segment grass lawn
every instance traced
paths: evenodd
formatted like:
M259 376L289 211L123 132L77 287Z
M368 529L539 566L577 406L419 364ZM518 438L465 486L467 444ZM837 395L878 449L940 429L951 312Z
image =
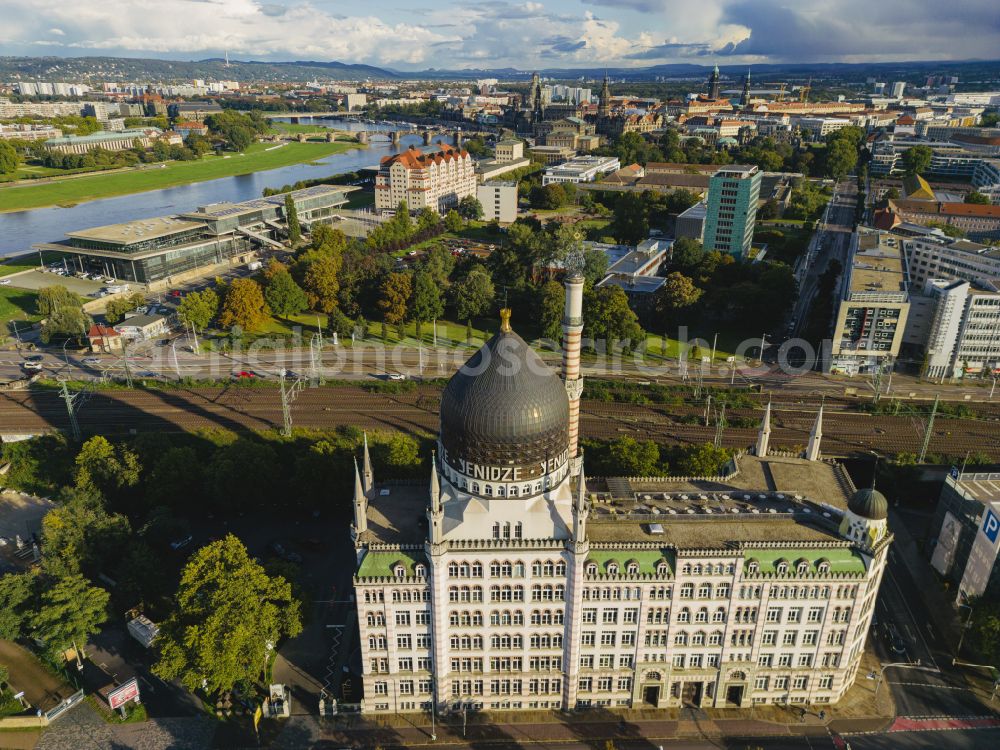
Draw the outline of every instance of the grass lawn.
M9 328L9 322L13 320L28 322L35 322L41 318L37 313L37 292L3 286L0 290L0 322L5 328Z
M188 162L176 161L129 171L83 177L41 184L12 187L0 189L0 211L15 211L54 205L71 205L96 199L165 188L202 181L272 169L317 159L358 147L358 144L342 143L311 142L307 143L289 143L276 148L271 144L256 143L250 146L244 154L229 154L222 156L205 156L201 160Z
M348 200L344 207L347 209L355 209L370 208L374 207L375 200L374 191L362 190L354 191L348 194Z

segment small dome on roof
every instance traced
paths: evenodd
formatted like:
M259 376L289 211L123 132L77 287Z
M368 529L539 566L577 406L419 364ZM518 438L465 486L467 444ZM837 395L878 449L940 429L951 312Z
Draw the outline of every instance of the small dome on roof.
M857 515L872 520L883 520L887 518L888 508L888 501L882 493L872 488L864 488L855 492L848 502L848 508Z

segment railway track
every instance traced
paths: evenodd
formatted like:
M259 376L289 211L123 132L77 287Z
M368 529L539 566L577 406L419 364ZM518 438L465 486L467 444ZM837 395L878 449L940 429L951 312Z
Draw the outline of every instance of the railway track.
M188 431L200 429L267 430L282 424L281 398L276 388L227 387L153 390L110 390L93 392L78 411L78 421L84 434L124 434L148 431ZM439 388L425 385L401 394L372 392L358 387L315 388L302 391L291 407L295 427L320 429L350 426L371 430L392 430L431 435L437 433ZM639 405L584 401L581 412L581 433L586 438L607 440L628 436L670 444L692 444L713 441L717 429L703 424L704 406L655 404ZM832 456L875 451L886 454L920 452L926 418L916 414L875 415L857 411L858 402L828 399L825 407L823 453ZM936 418L929 448L930 452L958 456L970 451L1000 460L1000 408L977 403L979 419ZM0 393L0 426L5 433L29 433L69 429L67 408L57 392L46 391ZM791 400L774 401L771 445L777 449L801 450L805 446L815 418L816 406ZM727 426L722 433L723 446L742 449L755 443L760 408L739 407L727 410L727 419L742 426Z

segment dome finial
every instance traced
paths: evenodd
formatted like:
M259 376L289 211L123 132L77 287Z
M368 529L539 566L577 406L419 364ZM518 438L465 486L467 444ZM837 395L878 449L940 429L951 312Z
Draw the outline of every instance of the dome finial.
M504 333L508 333L512 332L510 321L512 311L509 307L505 307L500 310L500 316L501 322L500 331Z

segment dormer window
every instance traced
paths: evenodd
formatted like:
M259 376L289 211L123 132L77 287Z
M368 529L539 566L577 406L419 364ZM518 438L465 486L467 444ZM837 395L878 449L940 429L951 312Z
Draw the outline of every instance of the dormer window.
M628 575L633 576L638 575L639 571L639 567L638 563L634 562L630 562L627 567L627 571Z
M818 562L817 569L819 573L824 574L829 573L830 569L830 563L825 559Z
M406 573L406 567L401 563L396 563L393 567L393 573L395 577L400 578L405 577Z
M661 562L657 564L656 571L658 576L664 576L668 574L669 568L666 562Z
M752 560L747 563L747 575L757 575L760 571L759 564L756 560Z
M797 573L800 575L804 575L808 573L809 566L808 562L804 561L799 561L796 566Z
M618 563L612 563L607 564L607 569L608 575L613 576L617 576L619 571Z
M588 562L586 565L585 571L587 575L598 575L598 565L594 562Z
M784 560L780 560L776 562L775 567L776 573L779 575L786 575L788 572L788 563Z
M416 577L421 578L425 578L427 570L425 564L417 564L414 569Z

